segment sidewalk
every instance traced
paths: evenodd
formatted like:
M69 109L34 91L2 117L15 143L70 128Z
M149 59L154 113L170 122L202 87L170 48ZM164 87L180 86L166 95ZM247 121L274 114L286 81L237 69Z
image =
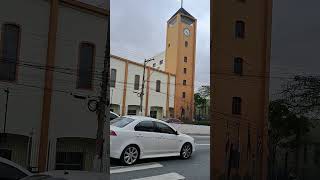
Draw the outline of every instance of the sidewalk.
M175 128L179 131L179 132L190 135L199 136L210 136L210 126L195 125L185 124L170 124Z

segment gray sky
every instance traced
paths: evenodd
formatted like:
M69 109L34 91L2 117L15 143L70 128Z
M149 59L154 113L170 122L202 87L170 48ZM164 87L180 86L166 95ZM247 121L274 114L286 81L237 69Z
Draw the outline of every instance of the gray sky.
M123 57L142 63L145 58L149 58L165 50L166 36L166 22L180 7L180 0L111 0L110 4L111 12L111 53ZM196 59L196 87L210 83L210 31L210 0L184 0L184 8L198 20Z
M320 13L319 9L320 5L320 0L307 0L303 1L299 0L274 0L273 17L272 47L271 70L271 93L276 93L280 89L281 81L279 77L293 77L294 74L302 74L309 75L320 74L320 60L319 56L320 50L320 20L319 22Z

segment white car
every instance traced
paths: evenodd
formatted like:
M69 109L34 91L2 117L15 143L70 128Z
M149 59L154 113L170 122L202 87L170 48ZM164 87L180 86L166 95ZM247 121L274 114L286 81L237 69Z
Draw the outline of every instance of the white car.
M151 158L175 156L179 156L183 159L187 159L190 158L195 149L194 139L187 135L181 133L175 130L171 125L160 120L154 119L149 117L133 116L125 116L114 119L110 123L110 158L120 159L121 163L125 165L131 165L135 163L140 159Z
M25 177L30 176L33 174L21 166L9 160L0 157L0 180L19 180Z

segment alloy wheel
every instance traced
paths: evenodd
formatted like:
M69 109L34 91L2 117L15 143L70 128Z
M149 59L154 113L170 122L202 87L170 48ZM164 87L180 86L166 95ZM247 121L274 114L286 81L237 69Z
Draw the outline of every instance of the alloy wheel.
M187 159L191 156L192 152L192 148L190 144L185 144L182 148L181 154L182 158Z
M132 146L131 146L127 148L126 148L123 155L123 161L126 163L124 164L131 165L133 164L137 161L139 153L136 147Z

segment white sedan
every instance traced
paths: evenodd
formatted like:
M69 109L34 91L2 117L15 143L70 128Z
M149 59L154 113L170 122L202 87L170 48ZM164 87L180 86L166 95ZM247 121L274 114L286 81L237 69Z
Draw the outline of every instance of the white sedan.
M187 159L190 158L195 149L194 139L187 135L181 133L177 131L169 124L159 120L148 117L134 116L124 116L115 119L110 122L110 154L111 158L120 159L121 163L125 165L131 165L135 163L138 159L153 158L175 156L179 156L183 159Z

